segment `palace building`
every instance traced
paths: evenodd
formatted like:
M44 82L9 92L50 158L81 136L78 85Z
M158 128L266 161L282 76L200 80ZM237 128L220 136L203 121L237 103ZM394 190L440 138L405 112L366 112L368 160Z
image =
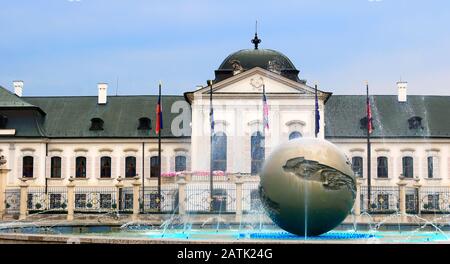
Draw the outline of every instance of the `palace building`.
M234 52L224 59L216 71L212 86L213 92L214 145L212 155L210 151L210 86L198 87L178 96L162 96L163 116L161 174L168 179L178 172L187 172L207 183L211 157L214 171L222 171L226 175L239 174L255 179L266 156L278 145L294 138L315 136L315 87L301 78L300 72L287 56L277 51L258 47L258 41L254 41L255 47ZM158 182L158 137L155 132L157 95L127 96L111 96L107 94L108 84L102 83L97 84L98 96L57 96L35 97L23 96L24 82L15 80L11 89L0 87L0 154L7 162L4 166L7 170L6 188L17 188L25 177L29 186L65 186L73 176L78 185L91 187L102 186L115 186L119 177L128 186L137 175L146 186L156 186ZM450 173L450 96L415 96L407 94L407 82L398 82L396 89L399 94L370 96L374 130L372 134L371 170L372 186L396 186L400 178L410 186L419 183L423 186L448 186ZM340 147L347 155L363 186L367 184L366 95L333 95L331 91L318 90L320 121L319 137L330 141ZM269 129L263 129L263 85L269 107Z

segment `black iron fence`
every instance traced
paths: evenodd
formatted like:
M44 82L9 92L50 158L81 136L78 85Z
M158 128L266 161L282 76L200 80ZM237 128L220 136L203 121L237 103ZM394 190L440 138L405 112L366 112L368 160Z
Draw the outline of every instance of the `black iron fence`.
M242 189L242 207L243 213L247 213L260 212L263 210L261 202L259 195L259 182L248 182L243 184Z
M400 211L400 204L399 187L391 186L371 186L370 205L369 202L368 190L367 186L362 186L361 191L361 195L360 200L361 204L360 207L362 212L366 212L383 214L392 213Z
M430 213L434 214L435 213L450 213L450 187L421 187L420 189L418 201L421 212L425 214Z
M76 187L75 190L75 204L74 211L81 213L104 213L114 211L118 209L117 198L117 188L113 187Z
M241 196L236 191L236 182L215 182L211 199L209 182L189 182L185 187L185 201L179 201L178 183L162 184L160 196L157 187L146 187L139 192L140 213L179 213L179 202L184 202L187 213L213 213L217 214L236 213L236 197L241 197L242 213L263 212L262 206L259 196L259 182L243 182ZM76 213L106 213L115 211L127 213L133 213L133 187L126 187L119 189L115 187L75 187L74 192L74 209ZM404 199L406 212L412 214L429 214L450 213L450 187L429 187L425 186L420 188L410 187L405 187L405 195ZM42 212L66 212L68 207L67 200L67 187L27 187L26 206L29 213ZM396 186L372 186L369 205L367 186L362 186L360 192L360 204L361 212L367 212L377 214L388 214L400 211L400 188ZM14 215L20 212L20 188L10 188L5 190L5 208L6 214Z
M126 188L121 188L121 190L119 190L119 201L119 208L118 208L120 212L127 213L132 213L133 209L133 188L131 187L124 187Z
M7 189L5 192L5 213L11 215L19 214L20 208L20 191L19 187L14 189Z
M210 194L210 187L209 183L190 183L186 185L186 211L192 213L232 213L236 212L236 186L234 183L224 182L219 182L213 184L212 201Z
M28 188L27 199L27 208L30 213L38 212L60 211L65 212L67 209L67 187L55 187L32 187Z
M157 187L144 187L144 199L142 199L142 188L140 188L140 206L141 210L145 213L155 213L159 212L164 213L173 213L178 212L179 203L178 192L178 184L165 184L161 186L161 192L159 195Z

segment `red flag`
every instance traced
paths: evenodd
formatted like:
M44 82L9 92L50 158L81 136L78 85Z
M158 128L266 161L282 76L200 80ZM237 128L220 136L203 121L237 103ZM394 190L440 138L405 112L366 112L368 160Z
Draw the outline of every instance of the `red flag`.
M370 103L369 97L367 97L367 125L368 133L371 134L373 132L372 117Z
M156 107L156 134L159 134L160 130L163 129L163 125L162 110L161 98L161 94L159 94L158 101Z
M265 128L269 129L269 116L268 118L269 112L269 108L267 102L267 100L265 92L265 85L263 85L263 125L265 130Z

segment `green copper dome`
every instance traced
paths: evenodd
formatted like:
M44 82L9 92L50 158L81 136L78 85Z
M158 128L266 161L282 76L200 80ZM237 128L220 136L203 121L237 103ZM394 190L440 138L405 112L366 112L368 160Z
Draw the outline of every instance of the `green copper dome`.
M246 70L256 67L271 70L294 70L296 69L292 62L283 54L277 51L269 49L244 49L231 54L223 61L218 70L234 70L233 64L239 63L245 71Z
M246 49L240 50L229 55L221 64L215 72L216 77L215 81L217 82L228 78L247 70L257 67L276 73L295 81L300 82L298 76L299 72L289 58L280 52L269 49L258 49Z

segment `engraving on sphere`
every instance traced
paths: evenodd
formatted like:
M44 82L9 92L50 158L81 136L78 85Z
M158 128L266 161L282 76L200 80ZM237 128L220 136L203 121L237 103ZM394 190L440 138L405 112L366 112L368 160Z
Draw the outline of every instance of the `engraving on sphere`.
M316 139L296 139L281 145L273 151L266 161L262 170L259 192L262 203L270 218L279 226L286 231L299 235L319 235L330 231L342 222L350 212L354 204L356 192L356 181L349 161L345 154L334 145L328 141Z

